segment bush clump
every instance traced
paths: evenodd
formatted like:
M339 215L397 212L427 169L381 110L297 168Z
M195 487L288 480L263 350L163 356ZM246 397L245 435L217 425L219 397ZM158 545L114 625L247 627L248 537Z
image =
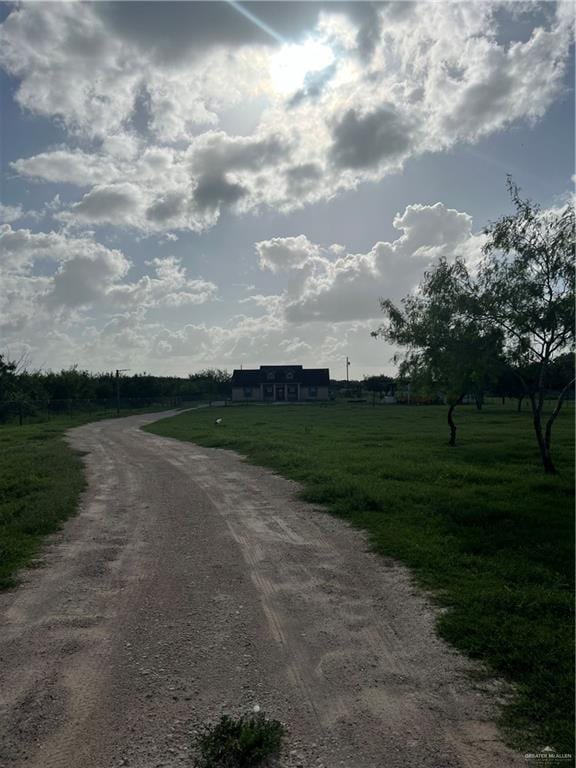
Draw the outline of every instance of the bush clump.
M270 760L278 756L282 741L285 734L285 728L279 721L267 719L263 713L257 713L253 715L234 718L227 715L222 716L218 723L205 725L202 731L197 737L195 745L199 753L195 763L195 768L256 768L269 764Z

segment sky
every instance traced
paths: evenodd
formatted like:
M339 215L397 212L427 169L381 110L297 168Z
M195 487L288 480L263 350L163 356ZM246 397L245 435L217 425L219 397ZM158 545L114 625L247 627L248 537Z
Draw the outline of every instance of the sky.
M546 207L563 204L574 187L574 5L569 2L133 2L24 2L0 4L1 185L0 190L0 354L25 359L30 369L59 370L73 365L95 372L123 368L162 375L185 375L207 367L234 368L287 363L329 368L332 378L345 378L348 355L351 378L395 371L392 348L369 334L381 321L380 298L402 299L440 257L477 260L485 239L483 227L511 210L505 176L510 173L525 195Z

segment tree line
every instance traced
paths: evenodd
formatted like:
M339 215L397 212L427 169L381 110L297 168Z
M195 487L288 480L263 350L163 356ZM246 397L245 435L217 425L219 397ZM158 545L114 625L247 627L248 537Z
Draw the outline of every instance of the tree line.
M397 403L428 405L435 404L442 404L449 399L442 387L423 386L421 380L380 374L367 376L360 380L347 380L331 381L331 390L337 396L343 399L356 400L367 397L372 403L381 402L387 397L391 397ZM499 398L504 405L509 399L514 401L518 412L522 411L527 396L518 374L523 374L531 380L536 380L537 370L535 366L520 371L509 365L497 365L491 377L481 377L474 381L470 381L466 393L468 403L474 404L477 410L482 411L486 398ZM574 365L573 353L564 353L553 359L547 369L545 381L546 397L551 400L558 396L573 375ZM575 393L573 386L569 396L573 398Z
M0 418L6 418L17 410L21 413L32 415L44 411L54 411L63 410L78 403L110 405L118 401L141 407L167 401L181 402L199 400L228 399L231 391L231 376L226 370L208 368L185 377L159 376L143 373L117 375L116 371L95 373L80 369L76 366L56 372L50 371L29 371L24 361L13 361L0 353Z
M468 394L473 392L480 403L484 392L492 388L530 403L534 434L542 464L546 473L556 473L551 451L553 426L566 396L574 385L574 344L575 212L572 203L558 210L546 210L521 196L518 186L508 176L508 188L515 212L489 224L484 231L486 238L480 263L470 265L461 257L450 263L445 257L426 273L418 289L404 298L399 308L388 298L380 302L386 321L371 335L382 337L404 349L397 357L400 374L424 391L442 391L448 403L449 445L455 445L457 430L453 412ZM558 391L552 411L545 414L546 398L552 388Z

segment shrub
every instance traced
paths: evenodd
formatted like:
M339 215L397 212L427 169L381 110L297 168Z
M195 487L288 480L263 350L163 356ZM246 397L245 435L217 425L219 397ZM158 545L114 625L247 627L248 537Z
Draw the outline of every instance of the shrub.
M254 715L234 718L223 715L218 723L205 725L202 731L197 737L195 745L200 755L195 762L196 768L256 768L270 763L265 762L277 756L285 733L284 727L278 720L268 720L262 712Z

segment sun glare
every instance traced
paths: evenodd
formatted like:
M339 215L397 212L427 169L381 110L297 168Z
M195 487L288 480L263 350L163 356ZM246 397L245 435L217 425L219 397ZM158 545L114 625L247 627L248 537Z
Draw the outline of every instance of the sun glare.
M275 90L283 94L293 93L304 84L306 77L309 73L318 72L329 66L334 60L334 54L330 47L317 41L311 40L301 44L292 44L283 46L273 58L271 69L271 76Z

